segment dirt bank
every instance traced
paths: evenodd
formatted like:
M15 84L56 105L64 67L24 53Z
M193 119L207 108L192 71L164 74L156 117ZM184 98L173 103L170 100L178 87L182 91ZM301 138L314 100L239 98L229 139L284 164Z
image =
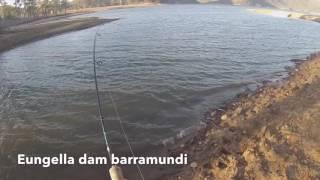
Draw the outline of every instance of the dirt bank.
M63 33L71 31L79 30L99 25L116 20L118 19L99 19L94 17L90 18L68 19L68 17L79 15L79 14L90 13L115 9L128 8L149 7L159 5L156 3L138 3L136 4L122 5L99 7L68 10L66 16L61 15L49 17L30 20L21 20L21 22L15 22L3 26L7 28L0 31L0 53L13 48L19 45L25 44L37 40L46 38Z
M194 137L171 152L173 154L182 153L188 153L190 160L189 166L185 167L179 174L175 175L172 179L193 179L197 180L206 179L304 179L320 179L320 54L309 56L308 61L295 60L297 66L293 69L288 78L280 82L266 85L249 94L241 94L236 101L227 105L220 109L211 111L207 119L209 118L208 127L200 132Z
M68 9L66 13L67 14L60 14L53 16L43 17L25 18L11 19L7 19L4 21L0 21L0 30L4 28L21 25L28 23L39 22L43 21L44 22L52 21L62 19L66 19L70 17L79 15L84 14L92 13L101 11L105 11L115 9L135 8L144 7L150 7L159 5L159 3L149 3L145 2L147 3L136 3L124 5L117 5L98 7L87 8L75 9Z
M248 10L255 13L267 15L277 17L287 18L292 19L299 19L311 21L320 22L320 15L313 14L307 13L303 13L299 12L289 11L274 9L262 9L260 8L252 9L253 8L249 9Z
M133 8L146 7L150 7L159 5L159 3L133 3L135 4L121 5L115 5L111 6L97 7L88 8L76 9L71 9L67 11L67 12L71 14L76 13L89 13L103 11L115 9L120 9Z
M19 45L25 44L33 41L50 37L59 34L72 31L84 29L99 25L116 20L117 19L101 19L94 17L90 18L82 18L70 20L60 20L44 22L40 23L34 22L17 26L12 27L8 29L4 30L0 34L0 52L11 49Z
M300 19L312 21L319 22L320 24L320 15L315 16L317 15L303 15L303 17L302 15Z

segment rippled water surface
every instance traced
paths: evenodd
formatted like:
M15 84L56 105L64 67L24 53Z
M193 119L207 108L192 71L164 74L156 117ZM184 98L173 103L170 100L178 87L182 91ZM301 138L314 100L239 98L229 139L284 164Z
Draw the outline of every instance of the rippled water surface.
M111 91L117 104L130 140L137 151L143 151L167 138L173 137L183 130L198 125L203 113L209 108L216 107L229 100L244 89L253 87L265 80L278 79L286 75L286 67L294 65L288 61L294 58L304 58L311 53L320 49L320 24L303 21L269 17L248 12L245 8L237 7L206 5L178 5L164 6L160 7L112 10L89 15L110 18L120 18L120 20L97 27L64 34L16 48L10 51L0 54L0 163L1 169L0 176L9 179L25 177L39 178L33 168L19 172L21 176L16 174L15 159L17 153L52 154L59 152L77 153L90 152L102 152L104 147L102 136L97 118L96 99L93 81L92 56L93 35L98 31L100 35L97 41L97 56L101 63L98 67L98 77L103 98L103 108L106 118L108 134L116 151L123 151L127 150L107 94L107 90ZM51 179L74 177L72 173L65 170L57 169ZM42 169L40 173L45 174L52 171ZM86 179L86 175L76 179Z

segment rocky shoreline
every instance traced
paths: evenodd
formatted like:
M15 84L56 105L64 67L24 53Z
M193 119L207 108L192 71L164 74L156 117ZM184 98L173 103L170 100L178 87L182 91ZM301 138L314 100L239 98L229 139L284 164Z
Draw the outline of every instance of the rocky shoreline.
M312 14L308 14L300 12L289 11L277 9L272 9L254 8L250 8L249 11L259 14L267 15L277 17L287 18L292 19L298 19L303 20L312 21L320 23L320 15Z
M267 84L259 88L253 93L240 94L235 102L230 103L221 108L210 111L206 119L209 120L207 127L203 129L195 136L186 142L180 144L174 149L169 152L172 154L187 153L189 156L189 166L183 168L173 179L271 179L315 179L320 178L320 59L320 53L312 55L305 60L294 60L296 66L289 74L287 78L276 83Z

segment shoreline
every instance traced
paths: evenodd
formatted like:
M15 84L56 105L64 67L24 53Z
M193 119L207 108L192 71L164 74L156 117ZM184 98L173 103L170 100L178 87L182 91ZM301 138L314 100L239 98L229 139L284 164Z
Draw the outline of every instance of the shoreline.
M276 17L292 19L304 20L317 22L320 23L320 15L311 14L307 14L307 13L291 11L287 10L276 9L258 8L249 8L248 11L258 14L266 15Z
M182 142L168 152L171 154L187 153L189 156L189 166L183 168L173 177L177 179L208 179L212 178L217 179L232 179L236 178L245 179L276 179L280 178L289 179L315 179L320 176L320 123L319 119L320 111L320 66L320 53L310 55L306 60L292 60L297 65L288 73L288 77L277 82L264 85L256 90L252 93L245 93L239 94L235 100L226 104L221 108L210 111L207 117L210 121L207 126L185 142Z
M89 28L97 26L114 21L119 19L101 19L96 17L84 18L66 19L72 17L83 14L87 14L101 11L105 11L115 9L137 8L142 7L150 7L160 5L156 3L138 3L136 4L122 5L110 6L91 8L86 8L80 9L68 10L66 15L61 15L30 20L5 27L0 33L0 41L2 42L0 45L0 53L4 52L22 45L65 33Z
M109 6L95 7L89 8L75 9L71 9L66 12L71 14L75 13L92 13L97 12L110 10L117 9L121 9L136 8L151 7L161 5L158 3L133 3L135 4L121 5L115 5Z
M0 45L0 53L2 53L9 50L25 44L44 39L61 34L68 32L80 30L89 28L107 23L109 23L119 19L100 19L96 17L91 17L89 18L81 18L70 20L63 20L51 21L43 23L35 24L37 23L29 23L15 26L5 30L0 33L0 41L2 42Z

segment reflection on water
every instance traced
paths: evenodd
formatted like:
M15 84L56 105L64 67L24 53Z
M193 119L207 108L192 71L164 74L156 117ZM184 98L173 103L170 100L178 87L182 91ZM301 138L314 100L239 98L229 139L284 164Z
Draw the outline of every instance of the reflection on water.
M36 179L60 179L64 177L75 179L89 179L89 177L104 177L104 170L99 167L90 169L84 168L84 172L72 168L68 170L61 168L45 169L15 167L15 154L23 152L41 154L52 154L62 152L77 154L86 152L103 153L103 141L97 117L96 100L93 81L92 60L92 46L94 33L98 31L101 35L97 42L97 56L102 63L98 68L98 77L102 95L108 133L115 151L126 152L126 147L106 92L108 90L112 91L130 140L138 152L146 151L163 140L178 134L182 130L197 125L202 114L209 108L218 106L249 86L254 86L263 80L278 79L285 75L285 67L292 65L288 60L295 58L301 58L317 50L320 45L320 33L318 24L309 22L274 18L250 13L241 7L190 5L177 5L146 8L112 10L93 14L102 17L120 17L120 20L98 27L66 34L29 44L12 50L0 55L0 168L0 177L10 179L25 177ZM51 178L45 177L49 173Z

